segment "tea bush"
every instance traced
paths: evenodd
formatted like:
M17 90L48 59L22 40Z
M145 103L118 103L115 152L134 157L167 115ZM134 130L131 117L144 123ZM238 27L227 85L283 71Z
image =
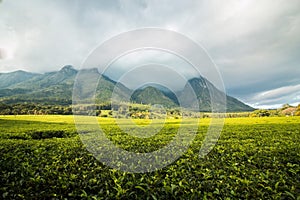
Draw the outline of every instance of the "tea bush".
M0 198L5 199L134 199L300 199L300 144L300 117L278 118L249 118L227 119L220 138L213 150L205 158L199 159L199 151L209 123L209 119L202 120L195 140L191 145L186 153L173 163L165 168L149 173L141 173L137 174L119 171L106 166L94 158L85 148L76 132L71 116L44 116L6 116L0 118L0 169ZM180 120L169 120L161 132L154 136L146 139L133 138L121 132L111 119L98 118L102 123L102 128L106 130L108 138L121 147L129 151L138 152L150 152L164 146L173 138L179 125ZM190 130L189 125L196 122L191 120L183 126L186 131ZM42 137L34 139L27 133L37 134L41 133ZM129 120L124 120L120 123L127 124ZM65 138L66 133L72 133ZM150 126L145 132L150 131ZM138 121L143 124L143 120Z

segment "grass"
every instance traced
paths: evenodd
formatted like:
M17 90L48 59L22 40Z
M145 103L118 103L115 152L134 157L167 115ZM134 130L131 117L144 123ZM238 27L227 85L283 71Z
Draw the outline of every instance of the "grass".
M0 184L0 192L3 199L47 199L51 198L112 199L228 199L300 199L300 144L300 117L244 118L227 118L220 138L214 149L205 157L199 160L198 153L211 119L200 119L200 126L195 139L185 154L171 164L154 172L137 174L119 171L109 167L96 160L91 153L87 151L76 132L73 116L48 116L0 116ZM167 145L175 136L180 124L180 120L170 119L162 126L162 120L141 120L98 118L106 135L115 145L132 152L151 152ZM196 123L195 119L189 119L182 122L183 131L190 131L192 126ZM157 134L146 138L138 138L130 133L148 134L156 128L160 130ZM115 119L122 128L117 127ZM124 128L129 134L123 132ZM135 123L140 129L136 129Z

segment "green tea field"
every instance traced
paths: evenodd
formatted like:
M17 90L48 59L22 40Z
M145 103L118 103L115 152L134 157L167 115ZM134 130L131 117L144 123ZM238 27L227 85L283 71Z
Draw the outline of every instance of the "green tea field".
M300 200L300 117L238 118L226 119L220 138L210 153L203 158L199 158L199 150L211 119L201 119L196 137L186 152L181 157L171 164L161 169L147 173L132 173L120 171L103 164L94 157L85 147L76 131L73 116L45 115L27 115L23 116L0 116L0 199L296 199ZM120 147L128 151L137 152L151 152L163 147L170 142L176 133L181 120L172 119L167 120L160 132L153 136L145 139L141 138L137 139L122 132L111 118L98 118L108 138ZM153 121L151 126L147 129L148 120L136 119L134 123L145 126L144 133L139 134L147 134L159 121ZM196 120L189 119L182 126L184 131L189 131L191 126L196 124ZM125 125L129 123L130 119L119 119L118 123ZM134 131L134 127L128 127L128 130Z

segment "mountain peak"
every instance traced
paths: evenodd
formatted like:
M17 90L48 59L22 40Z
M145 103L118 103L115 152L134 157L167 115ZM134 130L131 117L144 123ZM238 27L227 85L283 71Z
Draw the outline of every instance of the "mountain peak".
M156 87L149 85L147 86L141 89L145 90L148 90L159 91Z
M62 67L60 71L71 70L75 70L73 66L71 65L64 65L66 66Z
M99 72L97 68L84 68L79 71L81 71L87 73L94 73L99 74Z
M195 83L203 85L203 84L206 85L206 79L202 77L195 77L188 80L189 83L194 83L195 85Z
M11 73L29 73L31 72L27 72L23 70L17 70Z
M0 75L3 74L3 75L14 74L35 74L33 73L22 70L18 70L14 71L5 73L0 73Z
M69 65L67 65L63 67L59 72L65 73L68 74L76 74L77 72L78 71L74 69L73 66Z
M150 104L154 105L155 104L159 104L163 105L167 107L171 107L178 106L174 102L161 91L158 89L152 86L147 86L140 89L135 90L131 97L131 101L138 103L145 104Z

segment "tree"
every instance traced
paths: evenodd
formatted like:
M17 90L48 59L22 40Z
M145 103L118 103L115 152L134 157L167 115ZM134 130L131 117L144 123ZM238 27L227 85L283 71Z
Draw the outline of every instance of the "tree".
M260 110L255 110L251 116L256 117L267 117L271 115L269 114L271 114L269 110L265 110L264 109Z
M287 108L292 107L292 106L288 104L284 104L282 107L282 109L286 109Z
M295 116L300 116L300 103L297 107L295 114Z

